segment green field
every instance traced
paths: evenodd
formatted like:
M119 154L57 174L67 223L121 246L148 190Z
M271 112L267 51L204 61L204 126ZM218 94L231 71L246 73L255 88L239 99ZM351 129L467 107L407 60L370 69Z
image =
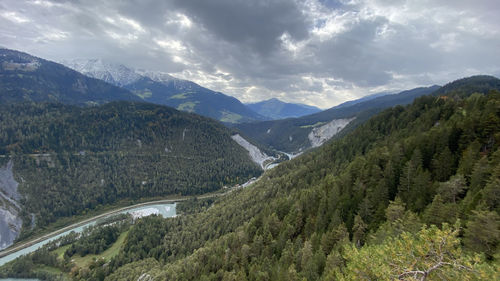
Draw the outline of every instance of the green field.
M182 104L181 103L178 107L177 105L177 109L182 111L193 112L195 107L199 102L187 102Z
M327 122L317 122L317 123L310 125L299 126L301 127L299 128L313 128L319 126L320 126L326 123Z
M181 94L177 94L170 97L170 99L186 99L190 93L179 93Z
M223 113L222 111L222 116L220 119L221 122L235 123L239 121L242 117L241 115L231 112L224 111Z
M146 88L147 89L141 90L133 91L134 94L142 98L143 99L152 97L152 93L151 90L150 90Z
M116 242L109 248L100 254L96 255L87 255L83 257L76 255L72 256L71 259L75 265L81 268L86 267L94 260L100 259L104 259L107 261L111 260L115 256L117 255L122 246L129 231L128 230L122 233L121 233ZM54 252L58 254L58 259L63 259L64 252L72 245L66 245L62 247L57 248Z

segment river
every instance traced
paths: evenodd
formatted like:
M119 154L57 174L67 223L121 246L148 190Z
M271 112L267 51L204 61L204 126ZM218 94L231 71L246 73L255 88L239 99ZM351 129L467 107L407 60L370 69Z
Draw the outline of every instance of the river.
M166 218L176 216L176 203L161 204L142 205L134 208L134 207L125 210L110 214L106 217L112 216L123 213L129 213L135 218L146 216L154 214L159 214ZM64 232L39 242L28 247L24 248L5 256L0 259L0 266L17 258L23 255L33 252L42 246L50 242L68 234L73 231L78 232L82 232L85 227L91 226L95 224L97 220L102 219L102 217L99 217L84 224L74 228L68 230ZM0 281L17 280L15 281L24 280L22 279L0 279ZM35 280L37 279L23 279L25 280Z

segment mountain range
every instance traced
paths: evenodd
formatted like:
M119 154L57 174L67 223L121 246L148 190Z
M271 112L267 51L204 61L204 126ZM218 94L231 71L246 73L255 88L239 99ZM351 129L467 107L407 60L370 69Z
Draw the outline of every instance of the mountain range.
M107 83L98 79L92 78L56 63L32 56L28 54L8 49L0 49L0 103L4 104L16 102L58 102L81 105L89 105L100 104L115 100L119 100L140 101L140 98L125 89Z
M93 78L97 78L128 90L145 101L158 104L170 106L183 111L191 112L216 119L223 122L230 123L235 123L259 120L265 120L266 118L256 113L248 108L235 98L203 87L193 82L186 80L178 79L164 73L141 70L134 70L121 64L112 63L97 59L86 60L79 59L71 61L62 62L69 67Z
M401 92L397 94L376 96L368 99L364 98L356 101L352 101L317 113L297 118L292 118L281 120L266 121L237 124L236 127L246 136L258 142L277 150L292 153L297 153L312 147L317 147L330 139L345 128L353 128L367 120L370 117L384 109L392 106L409 104L416 98L423 95L429 94L440 88L439 86L433 86L429 87L423 87Z
M196 198L177 204L180 216L168 219L153 215L135 220L123 215L82 234L61 238L0 267L0 277L36 278L58 280L356 280L363 278L374 280L497 280L499 275L500 219L500 80L491 76L476 76L460 79L444 85L417 88L395 94L382 94L348 102L327 110L299 117L279 120L255 121L264 117L237 101L216 106L213 99L220 102L231 98L188 81L175 79L167 74L131 70L96 61L95 79L58 64L15 51L1 49L0 58L0 248L55 228L79 216L139 200L152 200L164 196L195 195L229 189L211 198ZM266 153L272 149L303 154L277 165L280 159ZM267 101L257 110L271 118L265 103L287 107L278 101ZM212 117L204 117L150 102L165 104ZM227 127L212 118L227 122L254 121ZM240 115L241 106L255 115Z
M417 89L399 94L374 97L366 97L356 101L351 101L328 110L300 117L281 120L255 122L258 120L305 114L316 109L302 105L287 104L273 99L252 105L246 106L235 98L210 90L190 81L177 79L165 73L133 70L123 65L110 63L100 60L77 60L65 63L75 69L82 71L85 75L59 64L41 59L24 53L6 49L0 49L1 68L0 73L0 100L4 103L27 101L46 101L82 105L96 105L115 100L144 101L173 107L183 111L191 112L216 119L229 124L245 123L236 126L247 138L272 149L292 153L297 153L311 147L319 146L339 132L351 122L351 126L361 123L374 113L384 108L396 105L409 103L417 96L428 93L437 88ZM262 115L255 112L251 108L262 113Z

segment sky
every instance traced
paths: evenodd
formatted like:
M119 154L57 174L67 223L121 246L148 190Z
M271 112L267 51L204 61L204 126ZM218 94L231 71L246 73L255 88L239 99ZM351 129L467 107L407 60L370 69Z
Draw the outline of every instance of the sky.
M82 0L32 0L0 0L0 46L26 52L49 60L60 61L78 58L98 58L135 68L165 72L179 78L190 80L208 88L234 96L244 102L253 102L275 97L288 102L297 102L327 108L345 101L384 91L395 92L420 86L441 85L470 75L487 74L500 77L500 2L496 0L245 0L111 0L102 1Z

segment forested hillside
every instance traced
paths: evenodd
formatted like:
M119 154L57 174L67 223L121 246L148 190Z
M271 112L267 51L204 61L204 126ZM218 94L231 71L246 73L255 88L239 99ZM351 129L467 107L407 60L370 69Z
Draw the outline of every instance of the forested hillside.
M200 208L203 212L166 220L156 217L145 218L131 228L122 249L109 263L95 262L87 269L77 270L68 275L77 280L138 280L141 276L150 280L440 280L499 280L500 208L500 91L494 89L484 93L466 92L461 86L443 96L423 96L407 107L399 106L382 112L344 137L271 170L256 184L219 200L211 208ZM2 269L7 272L14 270L15 262ZM31 261L28 257L17 261L23 263Z
M56 63L32 56L25 53L7 49L0 48L0 103L4 104L8 103L23 102L59 102L68 104L89 105L106 103L106 102L119 100L140 101L138 97L126 90L112 85L97 79L91 78L73 70Z
M135 199L173 194L199 194L220 189L223 185L240 183L261 173L260 168L250 160L247 152L231 139L230 131L213 120L166 107L142 103L114 102L101 106L84 108L58 104L21 104L0 106L0 163L3 167L7 162L12 161L14 174L22 199L25 236L62 217L69 217L124 198ZM31 229L31 214L35 215L33 222L36 227Z

